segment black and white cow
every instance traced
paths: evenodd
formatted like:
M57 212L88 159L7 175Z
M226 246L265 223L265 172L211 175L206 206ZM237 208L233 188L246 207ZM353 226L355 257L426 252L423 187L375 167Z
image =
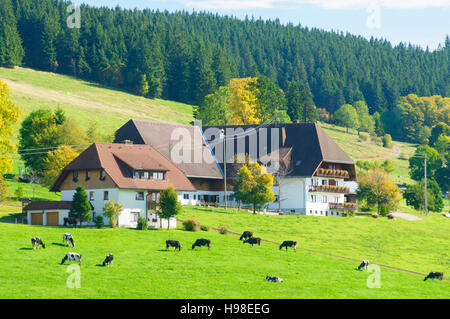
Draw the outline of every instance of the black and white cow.
M107 265L108 267L111 266L114 258L113 259L113 254L109 253L106 257L102 264L102 266L106 266Z
M68 233L64 233L63 236L63 243L66 242L68 246L71 245L72 247L76 247L75 246L74 240L72 235Z
M283 278L282 280L280 277L271 277L266 275L266 281L273 282L283 282Z
M78 219L71 217L65 217L64 220L64 224L65 228L68 224L72 225L76 227L77 223L78 223Z
M258 244L259 247L261 244L261 238L253 237L252 237L248 239L243 242L244 244L247 243L251 244L252 248L254 244Z
M81 263L82 255L77 253L70 252L65 255L61 262L61 266L67 259L69 266L71 262L72 261L78 262L81 267Z
M361 270L362 268L367 271L367 266L369 265L369 261L365 259L365 260L362 261L358 268L358 270Z
M169 247L175 247L175 251L176 250L178 249L180 252L181 248L181 245L179 241L173 240L166 240L166 249L169 249Z
M281 250L284 246L287 252L288 247L293 247L295 252L297 247L297 242L295 241L283 241L283 243L281 244L279 248Z
M434 282L434 278L435 279L443 280L443 273L441 272L430 272L424 279L425 282L428 279L432 279Z
M201 248L203 246L207 246L208 248L208 250L210 250L210 246L211 240L205 239L197 239L195 243L192 245L192 249L193 249L197 246Z
M253 237L253 233L249 231L244 231L242 235L240 236L240 240L245 239L247 239Z
M40 248L41 245L45 250L45 245L40 238L41 237L34 237L36 238L32 238L31 240L33 248L33 249Z

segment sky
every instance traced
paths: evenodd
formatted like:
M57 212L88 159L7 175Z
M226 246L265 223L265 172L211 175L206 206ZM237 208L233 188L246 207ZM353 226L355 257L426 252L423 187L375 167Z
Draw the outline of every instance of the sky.
M289 0L148 0L72 0L77 4L84 3L95 6L105 6L114 7L118 5L123 8L154 9L173 11L180 10L191 11L207 11L242 18L246 16L267 19L278 19L283 23L291 23L309 27L346 32L368 38L373 37L386 39L395 45L401 42L419 45L424 49L428 46L430 50L435 50L440 43L444 43L446 35L450 35L450 0Z

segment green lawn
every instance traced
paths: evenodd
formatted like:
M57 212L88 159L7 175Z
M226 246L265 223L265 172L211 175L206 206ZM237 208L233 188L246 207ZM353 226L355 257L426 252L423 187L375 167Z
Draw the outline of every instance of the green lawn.
M368 288L366 283L369 273L355 270L355 263L301 251L281 251L273 244L263 243L261 247L252 247L242 244L237 237L219 234L213 231L193 233L180 230L163 230L141 231L129 229L97 229L89 228L77 229L7 224L0 224L0 298L450 298L450 283L444 281L424 282L421 277L385 269L381 270L381 288ZM69 274L67 265L60 265L60 261L68 250L83 254L83 263L81 267L81 288L68 288L66 284ZM203 249L190 250L190 246L196 238L211 238L211 250ZM61 247L61 237L64 232L72 232L76 241L76 248ZM179 240L183 247L181 252L165 251L165 239ZM34 236L40 236L46 245L46 249L32 250L30 240ZM99 266L106 254L112 252L116 260L111 268ZM284 279L284 283L269 283L264 280L265 275L279 276Z
M391 266L421 273L427 273L431 271L443 271L445 276L449 279L450 265L450 220L440 214L430 213L428 217L421 215L422 221L409 221L398 218L394 221L383 218L374 219L370 217L354 218L336 217L323 217L292 215L254 215L245 211L237 212L231 209L226 211L222 208L217 209L191 206L185 206L180 219L193 217L199 220L202 224L212 227L223 225L228 226L230 231L240 233L246 230L253 231L254 236L277 242L285 240L296 240L300 247L358 260L367 259L374 263Z

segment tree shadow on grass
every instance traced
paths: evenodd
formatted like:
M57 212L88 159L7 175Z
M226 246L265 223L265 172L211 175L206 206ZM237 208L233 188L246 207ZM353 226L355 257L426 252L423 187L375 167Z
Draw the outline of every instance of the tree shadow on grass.
M33 250L33 248L21 248L18 250Z

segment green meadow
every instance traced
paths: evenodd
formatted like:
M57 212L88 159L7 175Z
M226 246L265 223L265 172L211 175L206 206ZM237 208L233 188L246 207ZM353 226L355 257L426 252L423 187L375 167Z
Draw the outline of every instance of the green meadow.
M188 232L181 230L158 230L140 231L132 229L110 229L49 227L7 224L0 223L0 298L450 298L450 283L444 281L424 282L422 277L385 269L380 272L380 288L368 288L367 278L375 273L354 270L359 264L303 251L279 251L276 245L263 242L260 248L244 245L236 236L222 235L213 231ZM66 284L73 274L67 264L59 265L62 259L69 250L83 255L80 270L80 288L71 288ZM205 248L192 250L190 246L198 238L211 239L211 250ZM77 247L67 247L61 243L63 232L73 233ZM46 245L45 249L32 250L30 238L39 235ZM182 246L181 251L165 250L166 239L179 240ZM107 253L114 253L113 267L102 267L101 264ZM272 283L264 281L265 275L278 276L284 279L284 283Z
M183 212L179 218L183 220L189 217L196 218L203 225L216 228L220 225L226 225L231 232L240 233L247 230L253 232L254 236L280 243L285 240L296 240L300 248L308 249L358 260L368 259L372 263L390 266L424 274L434 271L444 272L444 277L449 278L450 266L450 220L440 214L431 213L427 216L420 215L421 220L411 221L398 218L391 220L384 218L375 219L371 217L328 217L293 215L255 215L246 211L237 211L233 209L213 208L189 206L183 206Z

